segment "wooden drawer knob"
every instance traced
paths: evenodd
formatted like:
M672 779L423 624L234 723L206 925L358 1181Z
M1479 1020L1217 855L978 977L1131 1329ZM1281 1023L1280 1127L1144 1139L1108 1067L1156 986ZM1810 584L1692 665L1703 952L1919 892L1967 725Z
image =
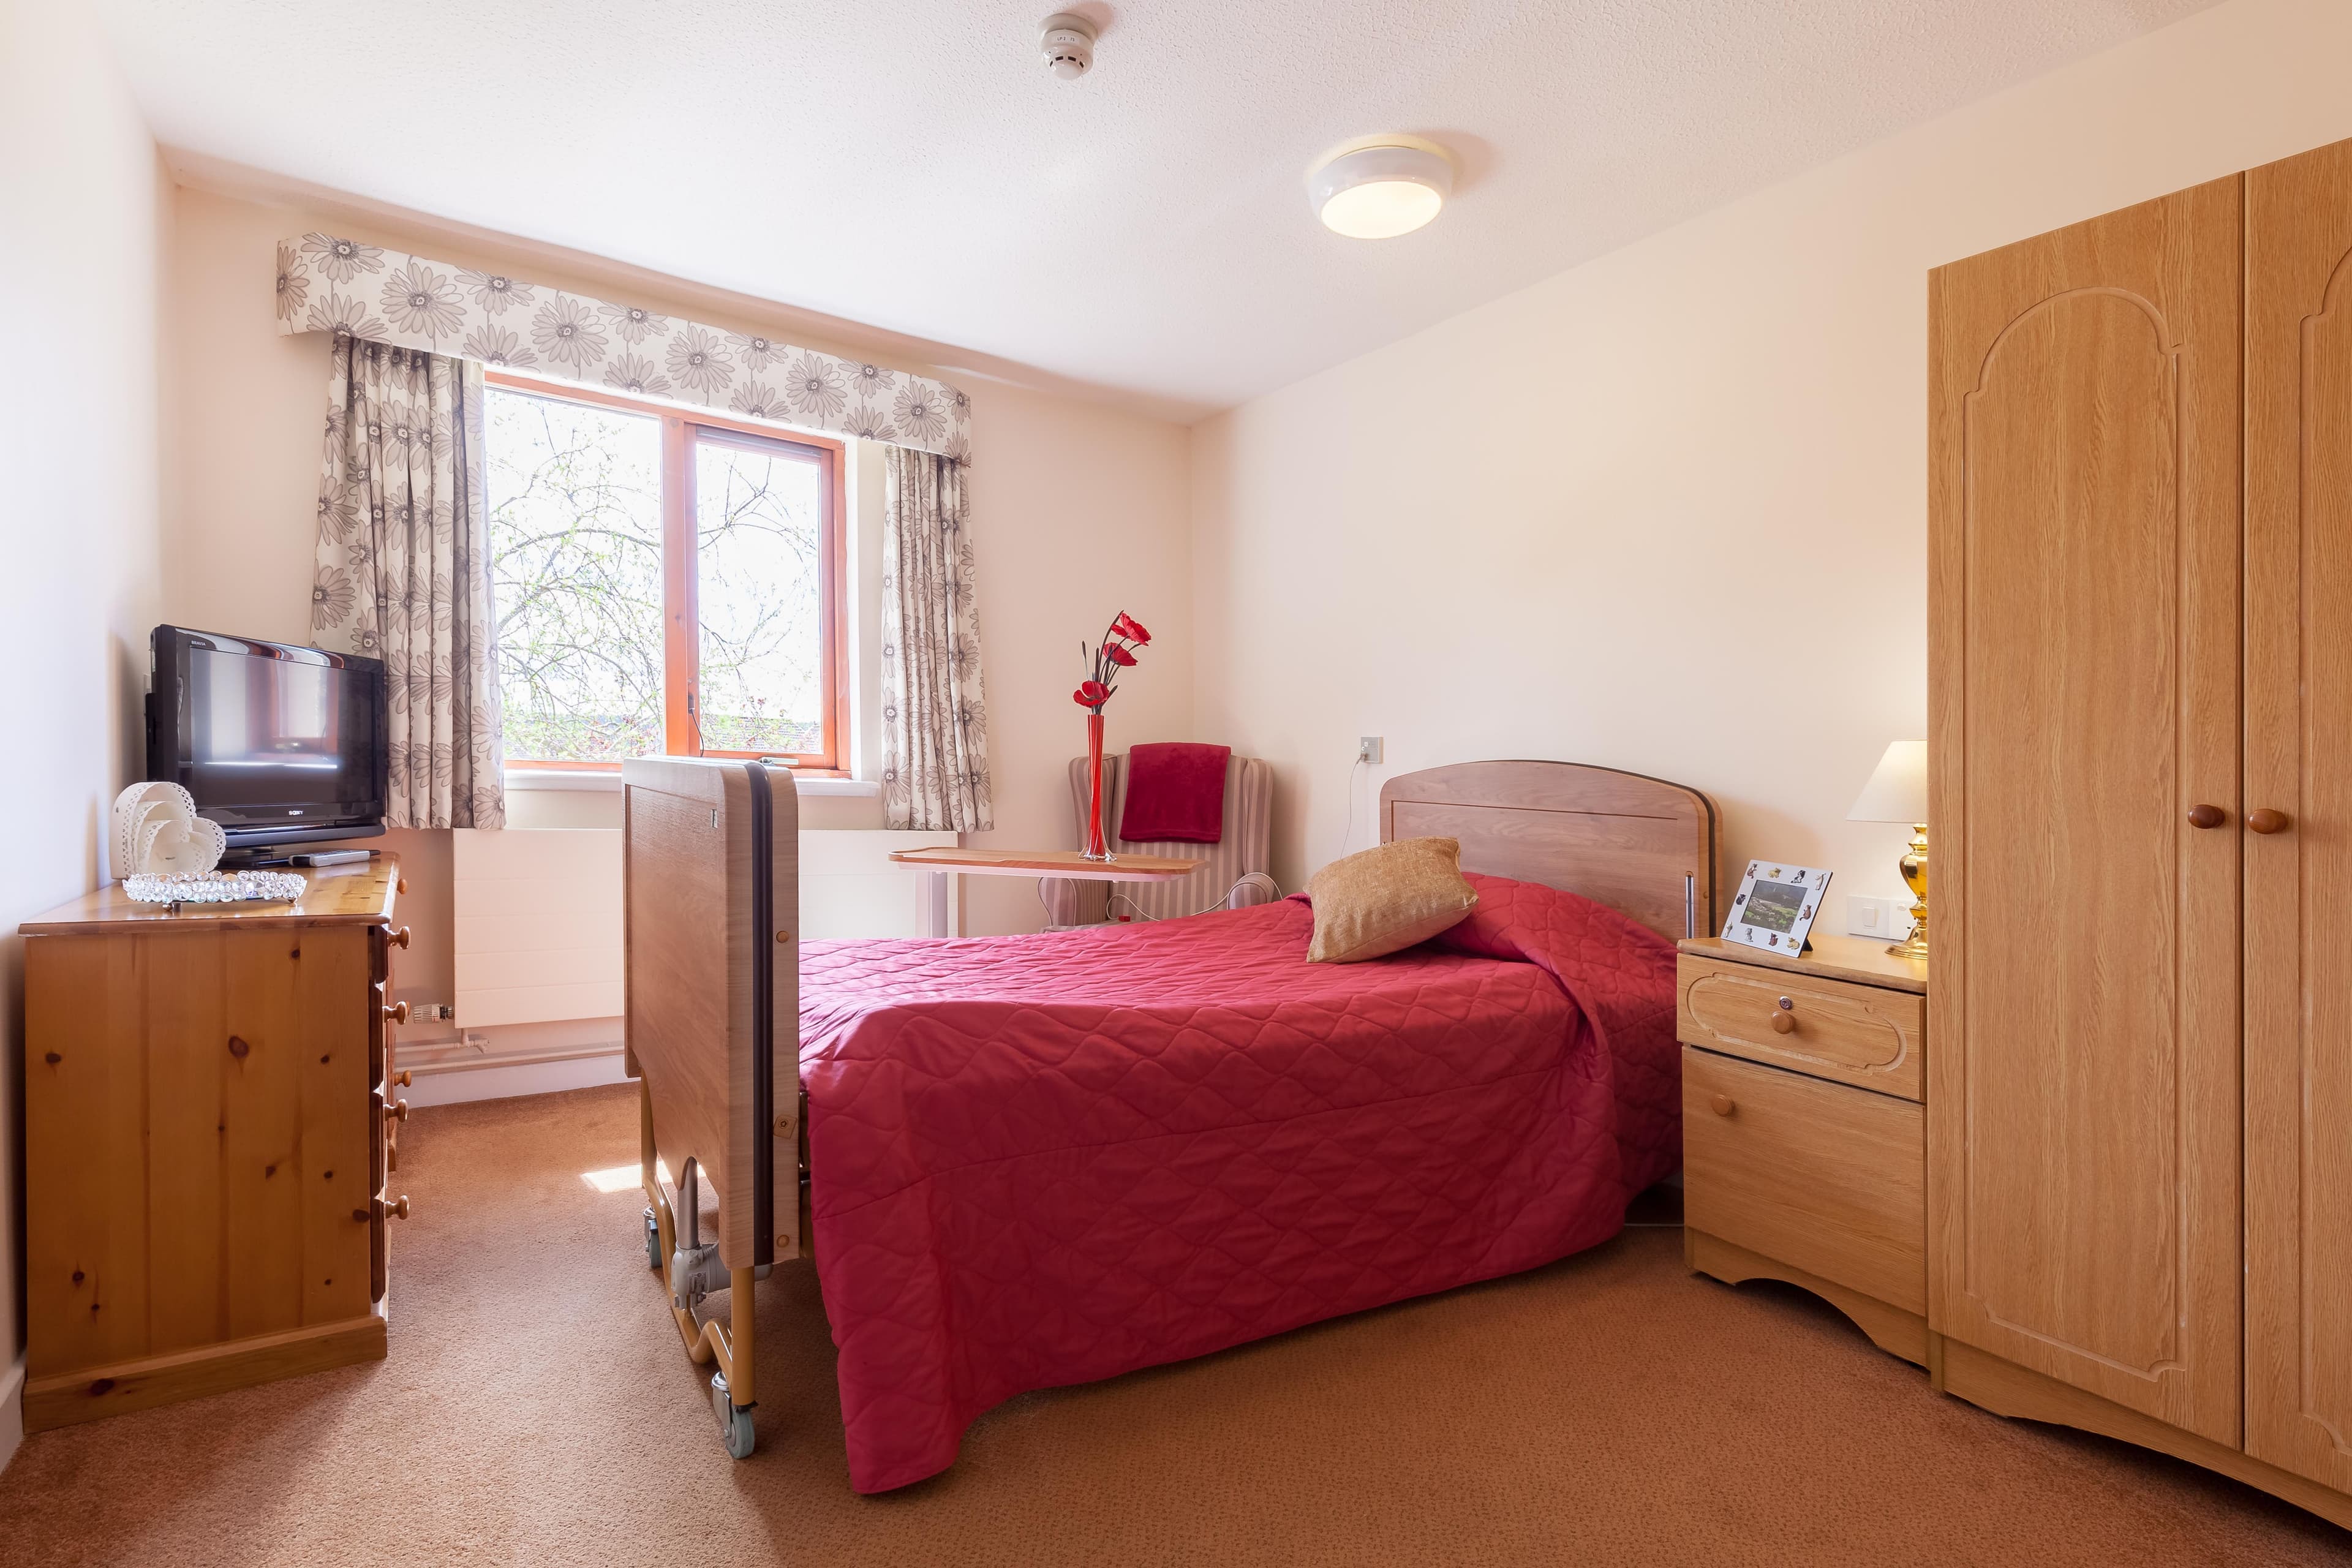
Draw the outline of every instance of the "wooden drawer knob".
M1727 1117L1733 1114L1736 1109L1736 1102L1727 1095L1717 1093L1711 1096L1709 1103L1716 1114Z
M404 1088L413 1086L413 1073L408 1070L402 1070L388 1076L387 1085Z
M411 947L412 934L410 927L403 926L391 933L387 938L387 944L406 950Z
M2291 820L2286 814L2269 808L2259 808L2248 814L2245 824L2251 831L2266 836L2282 832L2290 826Z
M410 1205L408 1197L404 1194L394 1201L380 1198L376 1201L380 1217L386 1219L397 1218L404 1219L410 1215Z
M2191 826L2200 829L2211 829L2221 826L2227 819L2227 814L2220 807L2208 804L2200 804L2191 807L2188 814L2188 819Z
M404 1025L409 1020L410 1011L408 1003L404 1000L400 1002L383 1006L382 1010L384 1017L394 1023Z
M1790 1010L1775 1010L1770 1016L1770 1026L1774 1032L1783 1035L1794 1034L1799 1025Z
M405 894L408 890L408 884L404 877L396 879L395 891L400 894Z
M410 1110L409 1103L403 1099L387 1104L384 1109L384 1114L388 1121L404 1122L409 1118Z

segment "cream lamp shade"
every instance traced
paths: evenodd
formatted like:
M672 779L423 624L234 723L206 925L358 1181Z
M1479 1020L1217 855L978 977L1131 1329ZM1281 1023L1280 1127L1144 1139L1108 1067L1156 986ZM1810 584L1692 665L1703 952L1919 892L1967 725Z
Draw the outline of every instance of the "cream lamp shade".
M1927 821L1927 750L1924 739L1891 742L1847 816L1847 820L1921 825Z

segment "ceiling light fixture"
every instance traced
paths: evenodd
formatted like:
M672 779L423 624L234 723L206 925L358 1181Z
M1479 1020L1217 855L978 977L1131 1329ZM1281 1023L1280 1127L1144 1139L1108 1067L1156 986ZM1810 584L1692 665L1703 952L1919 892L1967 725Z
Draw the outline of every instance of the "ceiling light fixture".
M1386 134L1358 139L1332 151L1309 172L1307 183L1311 206L1325 226L1343 237L1365 239L1391 238L1423 227L1437 216L1451 192L1454 168L1451 154L1435 143L1406 134Z

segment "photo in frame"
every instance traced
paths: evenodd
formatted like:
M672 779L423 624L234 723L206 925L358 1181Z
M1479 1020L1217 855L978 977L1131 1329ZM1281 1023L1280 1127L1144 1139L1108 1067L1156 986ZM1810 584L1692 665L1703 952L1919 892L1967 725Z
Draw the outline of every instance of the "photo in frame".
M1809 946L1809 931L1823 901L1832 874L1828 870L1759 860L1750 860L1721 934L1724 940L1769 951L1801 953Z

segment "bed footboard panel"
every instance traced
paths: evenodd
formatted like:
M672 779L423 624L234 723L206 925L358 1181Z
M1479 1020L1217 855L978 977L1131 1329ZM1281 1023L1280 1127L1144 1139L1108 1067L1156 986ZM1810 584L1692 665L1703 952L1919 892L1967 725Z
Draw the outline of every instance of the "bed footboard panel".
M692 1159L719 1200L716 1243L728 1268L749 1268L799 1255L797 1142L797 801L790 773L738 760L648 759L625 763L625 1025L628 1066L646 1085L656 1151L674 1183Z

